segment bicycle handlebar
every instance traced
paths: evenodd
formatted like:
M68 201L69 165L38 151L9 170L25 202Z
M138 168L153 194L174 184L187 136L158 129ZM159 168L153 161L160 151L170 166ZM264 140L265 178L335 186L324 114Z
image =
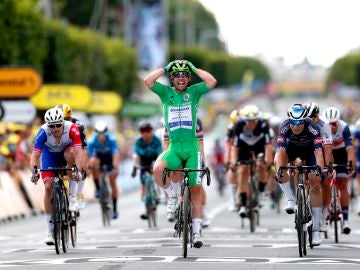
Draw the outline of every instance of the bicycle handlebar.
M313 165L309 166L305 165L289 165L285 166L280 166L275 176L275 180L280 183L281 183L280 178L282 178L283 174L283 171L288 170L290 170L290 172L294 172L296 171L299 173L303 174L303 173L307 174L311 171L315 171L317 176L321 175L321 169L319 165Z
M170 169L166 168L163 170L162 181L163 185L165 185L166 181L166 174L170 172L181 172L185 174L187 174L193 172L202 172L206 174L207 176L207 185L210 186L211 180L210 175L210 171L208 167L203 168L205 169L191 169L187 168L181 169Z

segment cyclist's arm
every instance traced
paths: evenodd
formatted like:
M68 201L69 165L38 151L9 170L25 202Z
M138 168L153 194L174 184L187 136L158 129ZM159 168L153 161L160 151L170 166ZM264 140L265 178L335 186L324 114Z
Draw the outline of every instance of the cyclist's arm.
M209 89L212 89L216 87L217 81L210 73L206 71L201 69L197 69L196 72L197 76L202 79Z
M34 149L31 154L30 161L30 168L33 169L35 165L36 166L39 168L40 168L40 162L41 152L37 151Z
M356 159L355 152L354 148L352 144L352 138L350 130L348 125L344 128L343 133L343 135L345 143L347 154L348 160L352 162L352 166L354 167L356 163Z
M164 69L162 68L158 68L160 69L157 69L148 74L144 79L144 82L148 88L150 88L154 85L158 78L160 78L163 74L164 76Z
M37 166L39 169L40 167L40 160L42 149L44 146L47 139L46 133L44 129L40 128L36 137L34 141L34 146L31 154L30 161L30 166L31 170L34 166Z
M72 141L72 145L74 150L75 162L77 168L80 172L83 168L83 163L82 147L82 143L80 135L80 131L76 124L72 124L72 125L69 132L69 137L70 137Z

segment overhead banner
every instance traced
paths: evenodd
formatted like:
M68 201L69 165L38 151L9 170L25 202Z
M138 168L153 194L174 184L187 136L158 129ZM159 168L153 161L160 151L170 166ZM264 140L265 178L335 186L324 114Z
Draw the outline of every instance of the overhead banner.
M28 67L22 67L20 68L0 68L0 97L7 98L12 98L29 97L36 93L40 88L42 83L42 79L40 75L34 68Z
M123 103L121 96L119 96L116 92L104 91L94 91L93 90L92 95L91 103L86 110L86 112L91 113L113 114L117 113L121 108Z
M18 101L3 101L0 103L0 107L2 111L2 113L0 113L0 120L3 122L30 123L35 119L36 113L36 109L32 102L28 100L20 100Z
M50 84L48 85L43 85L36 95L32 96L31 99L35 105L39 109L47 109L63 103L69 104L73 109L78 110L86 110L91 103L92 94L89 88L85 86L81 85L60 85Z

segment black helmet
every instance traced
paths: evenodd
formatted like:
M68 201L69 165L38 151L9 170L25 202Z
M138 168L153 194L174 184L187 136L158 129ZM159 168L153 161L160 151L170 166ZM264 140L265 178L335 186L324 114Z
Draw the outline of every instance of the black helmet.
M147 122L143 122L145 123L141 123L139 126L139 130L140 132L143 131L148 130L152 130L153 128L151 124Z
M319 106L314 102L310 102L312 103L308 103L304 104L304 107L307 109L308 113L307 117L312 118L314 118L318 116L319 114Z

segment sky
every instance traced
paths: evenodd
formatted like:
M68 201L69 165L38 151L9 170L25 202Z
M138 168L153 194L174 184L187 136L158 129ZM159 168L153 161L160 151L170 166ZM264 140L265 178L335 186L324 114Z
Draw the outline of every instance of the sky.
M336 59L343 56L353 49L360 48L360 0L355 0L199 0L206 8L214 14L220 28L221 39L225 41L229 52L234 55L249 56L263 55L267 58L283 57L286 64L292 65L301 62L306 56L312 64L328 67L332 65Z

